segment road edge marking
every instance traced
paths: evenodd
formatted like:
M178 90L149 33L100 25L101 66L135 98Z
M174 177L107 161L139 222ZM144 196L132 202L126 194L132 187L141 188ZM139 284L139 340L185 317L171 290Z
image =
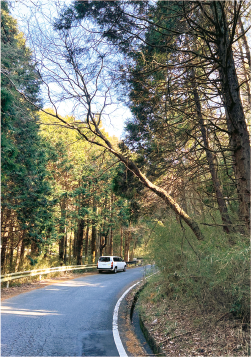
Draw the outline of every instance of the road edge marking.
M114 340L120 357L128 357L121 340L118 327L118 315L119 309L121 302L130 290L132 289L143 281L143 279L141 279L141 280L134 284L125 291L119 299L116 304L114 310L113 314L113 318L112 327ZM157 273L159 272L157 272L152 274L151 275L146 277L146 279Z
M124 292L117 302L114 309L113 316L113 324L112 322L113 335L115 343L116 346L120 357L128 357L121 340L118 328L118 313L121 302L128 292L142 281L141 279L140 281L134 284Z

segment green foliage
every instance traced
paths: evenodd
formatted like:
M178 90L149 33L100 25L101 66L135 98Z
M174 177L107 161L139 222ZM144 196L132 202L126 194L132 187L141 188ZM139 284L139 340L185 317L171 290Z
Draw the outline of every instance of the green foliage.
M9 14L7 3L1 1L2 11L1 15L2 21L2 35L1 39L2 49L2 72L1 83L2 105L1 110L2 132L2 208L4 212L10 210L13 217L17 218L16 231L25 231L26 244L33 241L42 247L48 234L53 238L53 210L54 202L49 181L49 175L46 166L51 157L50 147L37 135L39 130L37 112L29 103L25 101L19 91L36 104L40 106L39 88L40 82L32 62L31 53L22 35L18 30L16 22ZM4 222L5 225L10 222Z
M38 259L34 259L29 255L25 256L27 257L28 260L29 258L30 264L31 266L35 266L38 262Z
M49 115L44 113L40 113L40 134L43 139L53 147L56 154L56 160L50 162L48 168L51 174L53 181L54 196L57 198L57 207L55 215L56 230L60 241L65 235L66 231L69 235L72 231L76 236L79 231L80 223L84 229L88 225L90 228L94 226L99 237L105 237L109 229L114 229L120 229L120 225L129 226L129 222L135 222L139 209L136 199L133 200L122 194L121 188L115 189L114 181L120 186L119 174L124 168L117 169L115 165L115 159L107 153L105 154L102 148L98 148L91 145L83 140L76 131L70 131L61 125L57 126L54 118ZM65 117L64 120L69 122L76 121L74 117ZM54 114L53 110L47 108L46 112Z
M121 1L85 1L87 2L79 1L74 1L71 5L64 10L59 18L55 22L54 28L58 30L68 29L85 19L93 19L104 32L103 37L113 44L118 46L122 52L127 52L132 50L132 39L131 32L135 32L135 21L124 11L124 7L128 6L127 2ZM149 6L148 2L144 1L130 1L130 9L136 14L141 15L146 12ZM111 25L111 19L113 24Z
M140 216L140 194L144 187L142 183L138 180L132 172L125 168L125 166L121 163L117 166L116 174L113 179L113 190L117 196L119 196L124 199L128 200L128 217L129 221L135 224L138 220Z
M235 245L229 246L227 235L216 229L204 229L204 235L208 237L207 241L196 245L193 237L188 230L183 230L179 223L174 218L170 217L164 225L158 224L154 231L154 235L149 244L150 256L161 271L161 293L157 295L159 299L164 294L173 299L187 299L194 300L206 311L211 311L211 309L225 309L237 317L248 320L250 309L249 303L250 291L250 251L249 242L239 234L235 236Z

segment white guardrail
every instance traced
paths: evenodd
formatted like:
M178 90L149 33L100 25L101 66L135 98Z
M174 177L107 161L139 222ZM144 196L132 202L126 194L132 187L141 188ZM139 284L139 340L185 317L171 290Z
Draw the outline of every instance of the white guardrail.
M51 273L68 271L75 270L81 270L90 269L96 267L96 264L90 264L86 265L82 265L68 266L63 266L50 268L33 270L29 271L18 272L9 274L1 275L1 278L0 283L7 282L7 287L9 287L9 281L17 279L35 276L39 275L41 280L41 275L45 274L49 274Z

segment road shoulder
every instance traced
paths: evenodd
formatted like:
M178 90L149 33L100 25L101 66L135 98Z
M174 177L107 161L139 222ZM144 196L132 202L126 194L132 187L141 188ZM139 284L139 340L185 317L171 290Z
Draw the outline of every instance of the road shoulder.
M49 285L60 283L66 281L75 279L81 277L90 275L97 274L96 270L95 272L85 273L70 273L72 272L62 273L62 274L55 277L49 278L45 278L41 280L36 280L31 282L25 283L15 283L17 284L8 288L6 287L1 288L1 301L5 300L30 291L43 288Z
M148 343L144 340L142 344L142 341L136 332L133 324L131 321L131 312L134 300L135 295L140 289L143 283L141 283L131 290L121 302L119 310L118 322L120 337L123 344L125 350L128 356L150 356L145 347L147 347L143 345Z

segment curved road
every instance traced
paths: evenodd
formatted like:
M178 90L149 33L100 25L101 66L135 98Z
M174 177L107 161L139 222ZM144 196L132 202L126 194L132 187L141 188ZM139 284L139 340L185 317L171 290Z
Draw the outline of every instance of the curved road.
M2 345L1 352L2 356L119 356L113 337L112 328L113 311L117 301L124 291L136 281L143 277L144 268L140 267L115 274L108 273L91 275L52 285L17 296L4 301L2 305L1 331L2 337Z

